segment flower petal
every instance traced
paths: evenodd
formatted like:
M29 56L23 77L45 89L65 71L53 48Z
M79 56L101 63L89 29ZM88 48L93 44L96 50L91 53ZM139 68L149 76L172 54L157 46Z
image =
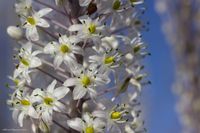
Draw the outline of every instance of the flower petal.
M79 24L73 24L75 25L71 25L68 30L71 31L78 31L83 29L83 25Z
M68 120L67 122L68 126L75 130L79 131L80 132L84 131L83 130L83 122L80 118L76 118L72 120Z
M42 17L47 14L51 12L53 10L50 8L45 8L43 9L42 9L36 13L36 16Z
M68 79L64 82L64 86L68 87L75 86L78 82L77 78L70 78Z
M47 92L52 93L53 95L55 86L57 83L57 82L58 81L54 80L53 81L47 88Z
M54 64L55 68L56 69L61 65L63 61L63 57L61 55L57 55L54 60Z
M33 57L31 60L30 64L30 68L35 68L41 66L42 64L41 60L37 57Z
M37 25L41 27L45 27L46 28L50 26L48 22L47 21L43 19L39 19L37 22Z
M85 96L85 95L87 92L86 88L80 87L81 86L76 86L73 91L73 99L76 100L80 99Z
M21 128L22 126L23 128L23 121L25 114L26 113L22 111L19 115L18 118L18 122Z
M30 27L26 29L26 36L28 40L37 41L39 40L39 37L36 27Z
M53 93L53 94L57 99L58 100L62 98L70 91L69 88L65 87L66 86L62 86L57 88L56 88Z

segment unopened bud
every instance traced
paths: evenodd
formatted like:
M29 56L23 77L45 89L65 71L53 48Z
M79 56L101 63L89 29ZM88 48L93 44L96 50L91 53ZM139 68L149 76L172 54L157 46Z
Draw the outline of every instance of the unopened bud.
M10 26L7 28L7 32L9 36L13 38L19 40L17 39L21 39L23 35L22 30L18 27L14 26Z

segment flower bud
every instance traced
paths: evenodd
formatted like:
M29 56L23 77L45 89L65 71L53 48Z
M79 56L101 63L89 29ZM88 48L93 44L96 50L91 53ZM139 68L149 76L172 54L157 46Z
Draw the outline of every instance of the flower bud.
M18 40L18 39L22 38L23 34L21 29L18 27L14 26L10 26L7 28L7 32L9 36L13 38Z

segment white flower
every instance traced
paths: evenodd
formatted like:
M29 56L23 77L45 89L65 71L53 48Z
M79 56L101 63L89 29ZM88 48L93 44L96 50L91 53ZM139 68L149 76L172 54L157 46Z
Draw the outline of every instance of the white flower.
M19 51L18 55L15 57L19 59L19 63L16 68L14 72L14 76L12 77L17 78L19 76L23 76L27 81L29 84L31 81L29 75L30 72L32 72L28 69L32 69L38 67L42 64L41 60L37 57L35 56L42 52L38 51L33 51L32 53L32 44L33 43L29 42L23 46Z
M90 96L90 97L94 98L95 97L97 93L95 89L96 89L97 86L104 85L110 82L110 80L105 73L98 73L98 70L96 66L91 65L87 67L89 68L84 69L83 67L79 66L76 67L73 71L73 72L75 76L74 78L70 78L65 81L64 84L66 86L75 86L73 90L73 96L74 100L80 99L84 97L88 92Z
M26 35L27 39L34 41L38 41L39 39L38 31L37 30L37 26L46 28L50 26L48 22L44 19L42 17L47 14L51 12L53 10L49 8L45 8L40 10L39 11L32 14L32 16L28 16L26 19L24 24L23 25L25 29L26 27Z
M82 119L78 118L75 118L71 120L68 120L67 122L69 126L70 127L75 130L80 132L87 133L103 133L104 127L105 127L105 123L100 119L96 117L94 117L90 114L88 113L84 113Z
M103 0L98 3L100 4L97 4L98 8L98 12L101 13L106 14L111 13L117 15L115 14L121 11L122 11L123 7L123 3L122 0Z
M57 83L57 82L55 79L47 88L46 90L36 89L32 92L32 95L36 97L34 98L41 102L41 104L40 104L36 107L41 117L45 122L50 123L52 122L52 118L53 110L58 112L62 112L65 108L65 104L64 106L59 100L63 98L70 90L67 87L63 86L56 88L55 87Z
M70 26L68 30L71 31L78 31L77 37L83 39L83 40L92 39L93 41L94 42L99 43L100 41L101 34L104 34L105 28L104 28L105 26L100 23L99 18L98 18L94 20L93 21L90 17L86 16L82 16L80 17L79 18L79 19L81 23L82 24L75 24L71 26Z
M76 64L76 59L75 54L82 55L83 55L83 50L78 46L74 44L77 43L77 39L76 39L72 36L68 37L65 35L64 35L59 38L59 42L51 42L46 45L44 49L44 53L55 55L54 64L55 68L58 68L64 60L64 63L69 66L73 64Z
M7 28L7 32L9 36L13 38L18 40L22 38L23 34L22 30L18 27L14 26L10 26Z
M118 42L111 37L112 38L108 37L110 38L106 38L102 39L102 46L104 47L98 47L100 48L94 47L93 48L96 52L96 54L94 55L89 56L89 62L91 62L101 66L102 68L103 69L107 71L112 69L113 70L115 69L113 68L119 67L121 63L122 52L121 54L118 48Z
M8 101L8 105L9 104L12 106L13 110L13 119L19 123L20 127L24 126L23 125L23 121L24 117L29 116L33 118L37 118L36 119L39 117L33 105L34 101L34 99L32 95L30 96L25 92L21 89L17 89L19 90L16 90L13 94L11 98L12 99Z
M32 0L18 0L20 1L16 3L15 6L16 12L17 14L25 16L29 14L29 12L31 9L32 4Z
M128 110L125 104L121 104L123 105L117 105L113 106L113 105L108 106L105 110L97 110L92 113L94 116L105 119L107 122L106 126L107 130L108 131L109 131L114 127L116 128L113 128L119 131L120 131L119 125L123 124L121 123L126 123L128 121L127 117L129 114Z
M10 88L15 89L19 89L23 88L26 82L26 80L21 76L20 76L16 78L9 76L8 78L12 80L14 84L14 86L10 86Z

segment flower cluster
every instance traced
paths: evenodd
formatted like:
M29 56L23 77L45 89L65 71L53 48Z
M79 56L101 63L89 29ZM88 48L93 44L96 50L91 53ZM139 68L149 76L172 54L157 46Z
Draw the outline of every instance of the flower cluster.
M17 41L20 47L16 51L14 58L16 61L16 67L12 76L8 77L13 81L14 85L7 86L14 90L8 103L13 111L13 118L22 128L24 119L30 120L33 132L53 132L54 130L58 132L68 132L101 133L105 132L116 133L125 132L129 133L144 132L143 122L140 118L140 113L139 104L136 99L140 94L143 86L150 83L144 78L148 75L144 71L144 67L141 62L143 58L149 55L146 49L146 45L142 39L141 32L146 30L147 23L143 22L140 17L144 11L143 5L144 0L57 0L53 1L27 0L17 0L15 4L16 13L19 17L19 24L16 26L9 26L7 30L8 34Z

